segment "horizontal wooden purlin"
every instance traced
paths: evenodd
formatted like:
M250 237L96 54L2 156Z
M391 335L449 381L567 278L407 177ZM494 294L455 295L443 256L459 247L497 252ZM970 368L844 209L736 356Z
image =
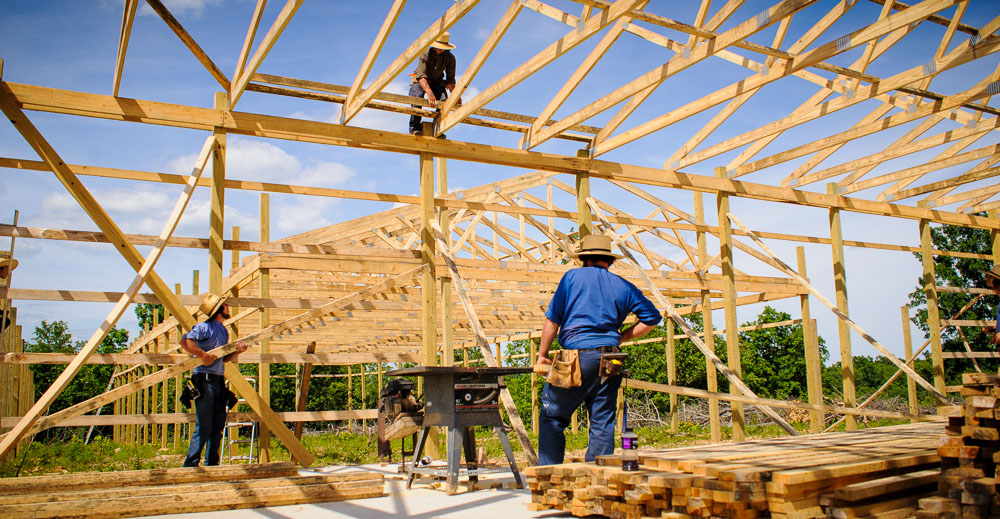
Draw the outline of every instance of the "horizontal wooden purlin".
M231 133L412 154L425 153L453 159L574 174L587 173L591 176L665 187L723 194L751 199L790 203L821 208L837 208L848 211L910 219L925 219L933 222L989 229L1000 229L1000 222L990 218L905 206L700 175L674 172L653 168L582 158L425 137L281 117L242 113L77 92L15 83L6 83L24 109L207 130L219 127Z
M258 73L251 78L261 84L254 88L252 83L248 90L253 90L284 95L299 94L310 94L299 90L290 90L259 88L269 85L278 85L283 87L300 88L329 93L316 99L342 104L348 87L332 84ZM432 118L436 116L437 110L430 109L428 101L424 98L418 98L405 95L382 92L375 95L375 99L397 103L401 106L370 102L365 107L404 113L421 115ZM483 108L473 111L475 115L514 122L531 124L535 117ZM586 125L575 125L570 130L593 134L599 133L600 128ZM420 106L422 109L412 109L414 105ZM548 124L552 124L559 121L553 121ZM578 138L586 136L575 136Z
M172 424L195 423L195 413L162 413L158 414L84 415L64 420L54 427L74 427L112 425L151 424ZM367 410L337 411L275 412L275 414L284 422L342 421L347 420L376 419L379 413L375 408ZM255 422L260 420L254 413L246 412L231 412L227 414L229 422ZM0 422L0 427L12 427L20 417L1 417Z
M420 354L406 353L383 354L378 350L365 353L271 353L265 354L246 352L239 356L240 363L308 363L316 365L342 365L372 363L421 362ZM171 365L181 363L192 358L190 354L143 353L137 354L115 353L117 354L93 354L86 360L86 364L121 365ZM56 365L67 364L73 360L74 354L46 353L0 353L0 364L33 364Z
M941 319L940 323L942 327L988 327L996 327L996 321L992 320L973 320L951 319Z
M1000 352L978 351L980 352L966 352L942 352L942 359L1000 359Z
M224 240L222 249L239 251L350 256L361 256L371 260L419 257L419 251L399 251L378 247L365 247L301 244L282 241L268 242L255 242L235 240ZM109 243L103 233L92 231L24 227L0 224L0 236L30 239L40 239L100 243ZM576 212L538 210L531 208L517 208L495 204L482 204L475 202L464 202L447 199L436 199L436 206L457 209L473 209L494 210L519 214L562 217L573 221L578 217ZM921 252L920 246L912 246L850 240L843 240L845 246L907 252ZM830 244L831 240L826 238L761 231L753 231L763 238L806 243ZM717 226L700 225L649 220L642 220L635 223L651 223L653 227L706 232L717 234ZM208 239L185 237L174 237L167 241L167 247L208 249ZM934 249L932 254L963 258L991 260L992 255ZM153 245L157 238L150 235L125 234L136 245ZM616 223L625 223L619 219L609 215L609 220ZM747 233L734 229L732 234L742 236ZM0 164L9 159L0 159ZM541 211L548 214L536 214Z

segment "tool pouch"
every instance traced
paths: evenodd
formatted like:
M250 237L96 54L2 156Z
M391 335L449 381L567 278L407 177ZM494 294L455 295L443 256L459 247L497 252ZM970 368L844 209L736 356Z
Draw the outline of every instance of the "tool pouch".
M547 382L555 387L566 388L577 387L582 384L582 379L579 361L578 350L563 349L558 351L552 365L547 378Z
M627 357L627 353L615 352L603 352L600 361L599 376L602 377L609 377L622 375L624 371L623 366L624 359Z

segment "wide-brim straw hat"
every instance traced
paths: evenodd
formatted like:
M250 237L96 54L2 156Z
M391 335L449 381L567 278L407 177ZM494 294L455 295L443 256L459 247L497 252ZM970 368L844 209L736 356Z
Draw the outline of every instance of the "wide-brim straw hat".
M578 250L569 254L573 258L579 259L580 256L589 255L610 256L619 259L623 259L623 255L613 253L611 247L612 243L610 237L602 235L592 234L583 237Z
M985 276L986 274L987 279L995 279L1000 281L1000 265L995 265L990 269L985 271Z
M0 258L0 268L9 266L10 270L16 269L18 265L18 261L16 259L8 258Z
M201 295L202 302L199 307L199 310L208 317L212 317L221 307L226 301L228 297L221 297L212 293L205 293Z
M455 45L450 43L450 32L444 32L434 41L430 45L431 47L446 50L451 50L457 47Z

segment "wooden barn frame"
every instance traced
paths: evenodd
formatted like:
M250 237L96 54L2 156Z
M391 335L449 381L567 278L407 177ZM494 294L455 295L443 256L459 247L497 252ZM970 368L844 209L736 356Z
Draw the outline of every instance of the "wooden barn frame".
M241 360L261 365L256 389L232 365L225 375L269 433L279 438L299 464L310 466L313 458L286 423L374 418L374 410L304 411L311 365L377 365L379 379L383 363L450 364L458 352L476 348L495 366L504 342L539 338L545 307L580 236L594 232L609 235L626 258L614 269L640 287L708 358L708 392L675 385L672 335L665 340L670 384L629 381L635 387L709 399L714 410L721 399L732 402L734 440L745 438L743 404L756 405L791 434L798 434L773 408L799 408L812 412L812 432L822 430L822 412L843 413L851 430L858 415L924 419L914 404L917 384L945 402L944 358L940 340L942 327L981 325L937 313L936 294L943 289L934 281L933 254L1000 260L999 145L974 146L1000 126L1000 113L987 102L1000 91L1000 68L951 95L932 90L934 77L1000 51L1000 12L982 28L961 22L970 0L925 0L913 5L881 0L879 16L848 34L828 34L828 29L858 5L856 0L823 3L825 14L796 42L783 41L796 13L819 2L812 0L780 0L755 16L719 30L744 1L728 0L709 18L711 0L702 0L696 21L683 22L644 10L649 0L581 0L578 15L535 0L514 0L464 71L450 99L434 110L424 101L383 91L438 37L460 21L480 0L457 0L376 77L371 71L406 2L394 0L351 86L264 74L258 70L304 0L287 0L263 37L257 38L267 0L258 0L232 77L227 77L160 0L146 0L222 87L212 108L117 97L138 0L126 0L111 93L95 94L24 84L0 75L0 108L40 158L0 158L0 167L54 173L102 232L1 225L0 235L12 238L112 243L137 273L123 292L79 292L3 287L4 309L19 299L117 302L77 356L20 353L14 326L5 335L0 377L4 400L0 460L30 433L58 426L112 424L118 438L167 444L167 424L187 423L192 417L175 411L181 376L200 362L179 350L178 337L196 322L197 295L183 295L158 275L155 266L166 246L209 250L208 291L230 295L239 336L253 345ZM244 135L417 156L420 192L417 196L245 181L226 177L226 136ZM916 354L900 360L848 316L844 246L923 253L934 380L924 380L907 364ZM32 111L201 130L208 134L191 176L65 163L29 118ZM801 300L801 318L776 325L802 325L806 331L809 403L758 398L740 379L738 305L789 298ZM126 235L85 187L85 176L185 187L160 236ZM268 192L389 202L401 206L280 240L268 239ZM553 115L625 32L671 52L669 60L557 121ZM852 328L900 368L911 384L911 412L904 414L865 410L855 399L850 335ZM541 15L565 23L567 34L458 106L455 102L475 78L517 17ZM725 60L747 69L746 78L628 129L621 126L662 84L703 60ZM518 114L489 108L494 100L591 37L598 42L540 114ZM751 230L729 209L733 198L817 208L829 212L829 228L813 237ZM701 145L761 89L790 81L815 83L817 93L803 105L776 107L777 119L712 146ZM716 114L657 168L602 160L600 156L703 112ZM823 404L816 328L810 312L810 295L840 319L839 349L843 360L844 406ZM239 101L250 92L342 104L340 124L236 111ZM839 224L843 211L916 221L919 245L846 241ZM130 304L142 302L164 304L169 317L132 342L126 353L102 355L93 352ZM829 299L808 282L802 250L793 268L761 239L831 245L837 292ZM873 99L878 107L853 125L804 144L757 155L790 129ZM865 69L919 26L940 32L938 49L890 77L874 77ZM236 189L261 192L261 241L225 240L225 192ZM48 415L49 406L85 363L116 364L115 378L105 395ZM992 236L992 256L934 250L929 236L932 223L989 229ZM269 363L301 363L298 411L279 415L269 408ZM422 137L348 125L364 108L431 117ZM448 166L469 161L518 169L505 180L459 191L448 190ZM211 189L212 211L208 240L172 236L195 188ZM29 410L12 386L35 363L67 364L62 375ZM455 141L439 137L460 123L520 134L517 146ZM729 363L714 356L714 333L696 334L682 317L701 313L706 330L713 330L711 308L724 310ZM941 146L942 152L920 165L867 177L879 164ZM880 151L833 164L824 161L851 141L877 141ZM749 275L733 263L736 248L775 268L772 276ZM648 192L648 186L692 192L692 210L677 207ZM757 181L764 171L803 157L810 158L778 182ZM509 393L502 398L530 462L535 457ZM575 156L533 150L551 138L580 143ZM627 194L636 204L613 205L595 196L598 186ZM834 64L839 54L862 48L862 57L848 67ZM914 128L892 143L879 132L910 123ZM653 251L653 241L684 252L680 262ZM771 25L778 28L770 46L750 40ZM95 417L86 413L114 401L115 416ZM709 165L715 176L686 172L693 164ZM718 372L730 381L730 394L717 392ZM717 411L710 426L713 441L722 440ZM612 108L615 115L598 127L587 124ZM963 172L940 175L942 170L971 163ZM718 254L710 253L709 238L719 241ZM144 258L135 247L154 246ZM825 192L806 189L825 181ZM225 251L233 252L227 277ZM950 18L937 14L957 5ZM200 175L211 162L212 178Z

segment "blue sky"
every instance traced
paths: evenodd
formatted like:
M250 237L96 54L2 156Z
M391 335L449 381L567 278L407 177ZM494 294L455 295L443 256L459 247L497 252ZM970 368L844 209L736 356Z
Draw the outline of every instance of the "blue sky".
M0 5L0 52L3 80L110 95L123 2L1 0ZM227 177L402 194L418 193L418 164L414 156L233 136L229 138ZM305 1L258 72L350 86L391 3L387 0L363 2ZM197 131L32 112L27 114L68 163L153 171L188 173L206 135ZM143 4L133 26L120 92L120 96L209 107L219 85L154 13ZM846 261L851 316L895 353L902 354L899 310L920 274L920 264L908 253L848 248ZM22 261L13 283L16 288L122 291L134 273L108 245L18 239L14 256ZM52 174L0 169L0 220L8 224L16 208L23 226L97 230ZM225 74L231 77L256 2L249 0L168 0L163 1ZM181 187L85 177L83 181L126 233L158 234ZM625 33L555 116L562 118L668 60L672 52ZM751 75L749 70L713 57L670 79L624 124L622 131ZM567 26L525 9L464 96L466 101L571 29ZM387 204L271 194L272 240L390 208ZM816 91L815 84L787 77L764 89L706 141L702 148L784 116ZM495 109L535 116L600 38L598 34L487 106ZM827 210L733 199L733 211L753 229L826 237L829 233ZM607 154L601 158L656 168L720 109L721 105ZM110 304L17 302L26 338L40 320L66 320L77 339L89 336L110 309ZM369 82L454 2L446 0L409 1L373 68ZM460 75L509 3L504 0L484 0L451 30ZM925 22L867 71L884 78L929 60L945 29ZM331 122L336 122L340 105L246 92L236 110ZM917 245L917 222L843 213L845 239ZM877 105L870 101L784 134L757 158L848 128ZM169 248L156 269L169 284L182 283L185 294L191 291L191 270L202 270L202 290L206 289L207 255L204 251ZM227 227L240 225L242 239L258 239L258 193L230 190L226 199ZM448 164L451 190L467 188L529 172L524 170L453 161ZM937 77L929 89L948 94L966 89L998 66L994 55ZM850 144L825 162L823 167L879 151L912 127L911 123ZM816 41L821 45L877 19L880 6L864 0ZM831 256L828 246L806 245L809 275L828 298L833 299ZM516 147L520 134L463 125L448 131L450 139ZM176 235L207 237L208 192L199 189ZM836 3L822 0L796 14L782 49L788 47ZM0 125L0 157L38 159L17 132L7 123ZM365 110L350 125L404 132L406 116ZM653 0L646 10L691 24L698 2ZM815 300L811 308L835 361L839 358L835 317ZM651 208L596 180L594 193L643 217ZM963 21L979 28L998 14L996 2L972 0ZM807 157L747 176L744 180L774 184L804 161ZM770 6L770 2L748 1L720 28L723 32ZM919 163L945 149L941 147L880 166L869 177ZM649 188L650 193L691 212L691 192ZM736 150L684 169L707 175L739 154ZM741 253L736 256L737 268L753 274L778 275L774 270ZM580 144L553 139L536 148L540 151L573 154ZM285 2L271 0L256 38L260 39ZM787 263L794 264L795 243L768 241ZM830 61L847 66L861 54L861 46ZM754 319L762 307L750 305L739 310L740 323ZM578 16L581 6L567 0L546 2ZM853 340L855 354L875 354L857 334ZM393 80L386 91L405 93L406 74ZM683 43L688 37L666 29L640 24ZM770 45L776 25L750 39ZM617 111L613 108L586 122L599 127ZM798 299L774 305L798 317ZM120 323L135 335L135 317L130 311ZM677 248L657 248L676 261L684 257ZM969 149L1000 141L991 134ZM705 197L711 223L715 199ZM730 50L760 61L760 56L736 48ZM959 32L951 48L968 40ZM805 189L824 191L824 182ZM923 336L914 329L916 347ZM574 207L566 196L562 206Z

